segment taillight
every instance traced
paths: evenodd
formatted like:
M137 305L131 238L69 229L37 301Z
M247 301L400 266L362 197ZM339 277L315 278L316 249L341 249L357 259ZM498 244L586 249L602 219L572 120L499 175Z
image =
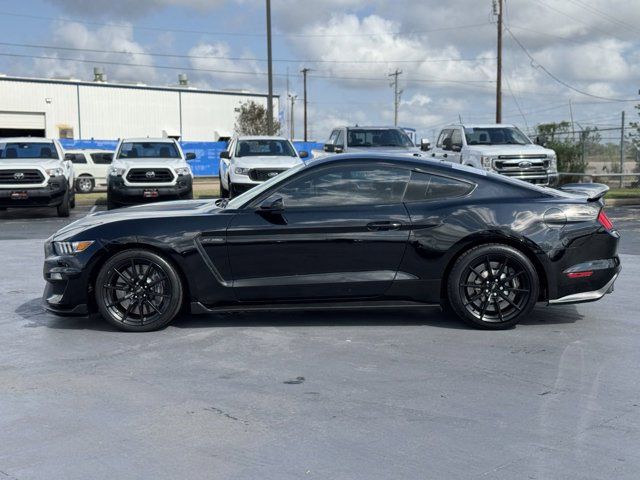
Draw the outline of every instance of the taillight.
M608 230L612 230L613 228L613 224L609 218L604 211L604 209L601 209L599 213L597 219L600 224L606 229Z
M593 275L593 271L583 271L579 272L571 272L566 274L568 278L573 279L581 278L585 278L589 277Z

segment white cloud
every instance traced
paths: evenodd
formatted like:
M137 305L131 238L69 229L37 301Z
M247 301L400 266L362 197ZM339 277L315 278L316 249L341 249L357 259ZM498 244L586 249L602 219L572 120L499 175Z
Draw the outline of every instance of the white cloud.
M179 6L204 11L218 7L224 3L224 0L121 0L96 1L75 0L47 0L52 4L59 7L66 12L87 17L111 17L127 19L134 17L139 17L162 9L171 6Z

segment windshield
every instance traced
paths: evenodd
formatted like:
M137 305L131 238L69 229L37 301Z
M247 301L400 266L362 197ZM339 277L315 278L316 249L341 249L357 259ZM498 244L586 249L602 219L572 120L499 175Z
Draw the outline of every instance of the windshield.
M288 141L279 139L257 139L253 140L238 140L235 157L262 156L296 156L296 152Z
M275 184L285 180L302 169L306 167L306 164L299 164L292 168L254 187L229 201L226 205L227 208L235 209L240 208L254 198L270 188Z
M178 150L175 144L166 142L123 142L118 153L118 158L134 159L135 158L181 158Z
M403 132L398 129L358 129L350 128L348 131L348 147L413 147L414 145L410 138Z
M58 155L55 146L51 143L44 143L0 143L0 158L5 159L58 159Z
M520 145L531 144L531 141L521 132L517 128L511 127L491 127L487 128L464 128L467 145L500 145L511 144Z

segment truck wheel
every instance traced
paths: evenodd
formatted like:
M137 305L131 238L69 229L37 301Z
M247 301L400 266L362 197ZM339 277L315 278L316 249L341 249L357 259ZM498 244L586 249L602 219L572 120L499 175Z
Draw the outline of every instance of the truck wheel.
M76 207L76 201L75 190L74 192L73 190L72 195L70 202L70 208L73 209Z
M223 187L222 180L223 179L219 178L220 194L221 198L228 198L229 196L229 190ZM229 185L229 180L228 183Z
M75 184L75 188L78 193L91 193L95 187L95 181L91 176L87 175L86 176L82 176L77 179Z
M68 192L64 195L62 203L57 207L57 213L58 217L69 217L70 215L70 207L69 192Z
M107 199L107 210L113 210L120 207L120 205L113 201L108 198Z

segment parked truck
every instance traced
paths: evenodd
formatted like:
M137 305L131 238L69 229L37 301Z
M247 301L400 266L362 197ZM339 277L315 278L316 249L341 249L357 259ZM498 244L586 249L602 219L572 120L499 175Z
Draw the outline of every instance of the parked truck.
M333 129L328 140L324 145L322 151L313 151L314 157L322 156L328 153L343 153L374 152L396 154L406 154L418 156L422 155L420 150L406 133L404 129L396 127L387 127L375 126L371 127L349 126L342 126Z
M534 143L515 126L506 124L455 124L443 128L437 138L436 144L432 147L424 138L421 143L421 149L430 153L432 158L444 160L494 172L536 184L554 186L558 180L556 155L554 151Z

